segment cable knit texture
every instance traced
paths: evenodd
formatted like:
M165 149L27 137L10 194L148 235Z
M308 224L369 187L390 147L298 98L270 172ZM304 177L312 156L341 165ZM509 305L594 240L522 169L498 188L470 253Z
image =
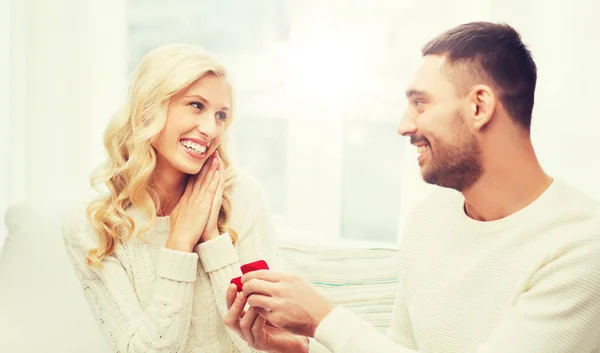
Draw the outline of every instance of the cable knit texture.
M104 260L104 267L101 271L89 268L86 263L87 252L98 244L98 240L88 221L84 209L79 209L62 228L67 250L77 276L98 323L114 352L128 353L155 352L216 353L255 352L236 334L224 326L223 319L226 312L225 293L231 279L241 275L240 264L265 259L273 269L278 268L274 230L268 219L263 194L257 182L250 175L242 174L235 181L232 198L232 212L229 225L237 231L239 238L235 247L232 243L229 234L225 233L218 238L196 246L193 253L180 252L164 248L170 232L170 217L159 217L141 240L134 238L124 244L118 244L113 255ZM143 221L139 210L128 210L136 221Z
M344 309L336 309L326 317L316 330L315 338L336 353L400 353L404 352L451 353L596 353L600 337L600 205L563 182L555 181L542 196L521 211L497 221L478 222L466 216L463 209L464 199L460 193L445 189L437 190L409 216L401 247L400 285L395 305L392 326L387 337Z

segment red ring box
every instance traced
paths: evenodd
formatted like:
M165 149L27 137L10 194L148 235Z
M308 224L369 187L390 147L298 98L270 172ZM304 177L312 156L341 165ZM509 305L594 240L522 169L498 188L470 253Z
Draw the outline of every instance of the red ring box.
M257 260L259 261L252 262L241 266L240 268L243 274L254 271L259 270L269 270L269 268L267 264L264 260ZM236 285L237 287L237 291L241 293L242 289L241 276L239 277L234 278L229 282Z
M243 274L254 271L259 270L269 270L269 268L267 264L264 260L259 260L254 262L243 265L240 268Z
M230 283L232 283L236 285L237 287L237 291L240 292L242 291L242 287L241 276L239 277L233 278Z

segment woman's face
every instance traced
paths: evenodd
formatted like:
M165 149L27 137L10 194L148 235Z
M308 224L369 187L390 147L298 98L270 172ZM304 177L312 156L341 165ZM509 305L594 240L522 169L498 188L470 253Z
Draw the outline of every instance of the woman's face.
M231 87L225 78L212 74L207 74L193 83L184 91L174 98L169 106L165 126L153 144L157 154L157 168L168 168L172 171L188 174L198 174L206 160L212 155L219 145L225 132L226 121L229 117L231 106Z

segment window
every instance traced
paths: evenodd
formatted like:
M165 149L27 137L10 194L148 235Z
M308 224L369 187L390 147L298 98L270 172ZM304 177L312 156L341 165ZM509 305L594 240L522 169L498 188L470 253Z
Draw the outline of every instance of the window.
M176 0L172 2L128 0L129 44L129 74L150 49L170 42L186 42L201 46L214 53L229 69L236 90L237 118L232 132L235 160L260 181L267 193L273 213L290 227L316 232L330 240L349 239L396 242L400 207L402 153L406 142L394 132L404 107L401 80L405 79L401 51L397 43L408 35L392 24L402 20L402 7L411 3L387 0L332 2L309 0L206 1Z

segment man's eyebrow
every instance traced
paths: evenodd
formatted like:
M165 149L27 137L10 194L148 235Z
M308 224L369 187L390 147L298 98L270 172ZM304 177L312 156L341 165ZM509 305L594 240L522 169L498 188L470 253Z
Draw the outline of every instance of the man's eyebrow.
M414 89L408 89L406 92L406 97L409 98L416 96L422 96L427 97L428 95L425 91Z

